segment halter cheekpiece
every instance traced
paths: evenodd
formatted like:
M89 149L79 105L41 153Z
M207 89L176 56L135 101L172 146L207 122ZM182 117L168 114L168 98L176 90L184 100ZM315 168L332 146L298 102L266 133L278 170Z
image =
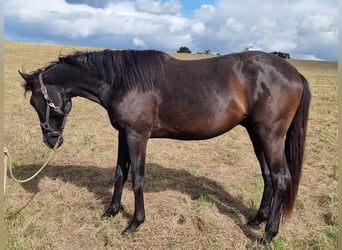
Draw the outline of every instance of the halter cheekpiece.
M67 113L66 115L64 112L59 108L61 107L56 106L48 94L47 89L43 81L42 72L39 75L39 82L41 87L41 91L43 96L47 103L46 110L46 117L45 122L41 123L40 126L45 130L49 133L48 134L55 136L59 136L62 132L63 131L66 120ZM63 120L61 128L61 131L57 131L51 127L49 123L50 115L50 109L53 109L53 111L64 117Z

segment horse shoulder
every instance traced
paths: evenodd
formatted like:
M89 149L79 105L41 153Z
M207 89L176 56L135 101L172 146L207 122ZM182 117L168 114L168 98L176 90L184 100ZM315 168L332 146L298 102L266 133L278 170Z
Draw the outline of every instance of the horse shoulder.
M158 122L157 112L158 98L154 90L148 90L144 91L136 88L131 90L123 92L121 98L116 97L112 99L108 112L113 126L118 129L123 129L144 137L149 137L153 128Z

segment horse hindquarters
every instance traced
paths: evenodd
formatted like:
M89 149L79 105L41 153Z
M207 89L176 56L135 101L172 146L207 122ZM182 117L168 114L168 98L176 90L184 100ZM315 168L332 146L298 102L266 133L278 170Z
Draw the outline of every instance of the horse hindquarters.
M280 218L289 215L292 211L297 193L299 181L301 173L303 160L306 129L308 118L308 113L311 95L309 90L307 81L301 75L302 81L302 94L298 104L294 106L295 111L291 110L291 104L296 103L298 99L288 100L288 104L276 103L275 107L285 106L282 107L289 107L288 111L281 116L282 120L277 119L273 123L271 117L264 117L253 123L251 122L245 124L252 140L255 151L262 168L265 185L263 198L256 218L249 222L252 227L257 226L263 221L267 219L266 229L262 241L263 243L270 242L277 233L279 228ZM272 193L272 199L265 197L265 193ZM272 186L272 190L270 190L270 182ZM272 112L267 113L272 115ZM285 133L286 138L284 143Z

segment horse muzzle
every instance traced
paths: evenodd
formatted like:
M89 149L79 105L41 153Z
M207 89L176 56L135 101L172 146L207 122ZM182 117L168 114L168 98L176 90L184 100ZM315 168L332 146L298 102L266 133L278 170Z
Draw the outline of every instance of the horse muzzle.
M45 133L43 135L43 141L47 147L51 148L52 149L56 149L60 147L63 143L63 137L61 132L53 131L55 132L51 132Z

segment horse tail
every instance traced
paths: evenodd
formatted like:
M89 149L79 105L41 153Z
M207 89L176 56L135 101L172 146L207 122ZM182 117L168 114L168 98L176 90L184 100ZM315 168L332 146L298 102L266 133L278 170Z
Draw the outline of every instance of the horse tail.
M290 126L287 132L285 142L285 155L288 167L290 171L291 177L291 182L289 192L283 203L283 217L286 217L290 215L293 209L298 190L298 187L301 175L304 155L305 142L307 126L309 109L311 95L308 82L303 75L300 74L301 79L303 84L303 91L300 103Z

